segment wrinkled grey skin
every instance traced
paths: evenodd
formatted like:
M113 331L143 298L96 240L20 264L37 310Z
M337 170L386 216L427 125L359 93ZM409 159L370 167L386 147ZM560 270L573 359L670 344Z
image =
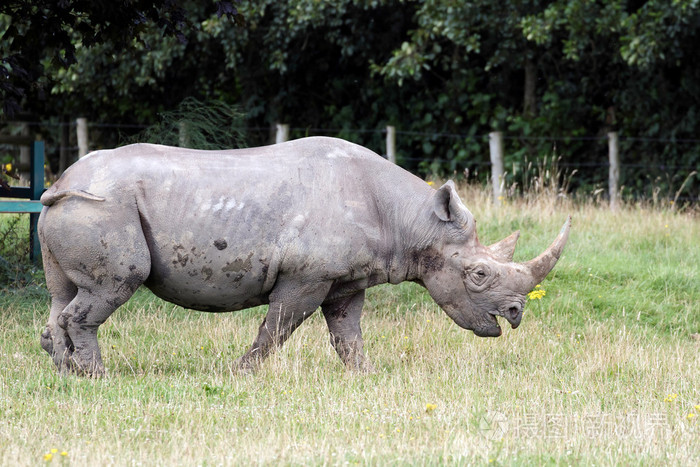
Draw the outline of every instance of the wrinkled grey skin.
M517 233L490 247L478 243L474 218L460 200L451 181L436 190L418 178L363 147L337 139L312 137L267 147L210 152L143 144L96 152L74 164L43 196L39 230L48 289L52 298L50 317L40 341L59 369L97 376L104 372L97 336L98 327L143 284L164 300L192 309L215 312L237 310L268 303L270 308L251 347L238 362L239 369L252 370L320 306L329 329L332 344L347 367L367 371L371 366L364 356L360 320L366 288L379 284L414 281L425 286L434 299L456 323L482 337L502 334L496 316L503 316L514 328L519 325L527 293L555 266L568 236L570 220L550 248L533 261L520 264L511 262Z

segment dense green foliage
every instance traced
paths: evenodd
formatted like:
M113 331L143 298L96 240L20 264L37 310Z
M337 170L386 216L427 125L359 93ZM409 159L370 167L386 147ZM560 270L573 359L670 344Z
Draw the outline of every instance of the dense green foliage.
M137 44L148 47L145 40L149 33L158 32L166 37L172 37L181 42L186 42L185 32L192 27L185 4L176 0L133 0L123 1L67 0L4 0L0 6L0 95L4 114L12 116L19 111L22 103L32 111L42 107L42 102L37 106L33 101L43 101L54 74L64 68L79 63L78 53L81 49L90 48L94 54L104 43L115 49L130 53ZM208 9L234 20L240 18L229 1L208 2ZM108 55L107 60L116 58Z
M624 184L631 193L650 194L650 182L672 192L700 162L700 145L695 137L700 127L700 63L694 58L700 24L699 0L662 1L508 0L504 2L436 0L403 1L397 0L265 0L234 3L245 23L215 11L214 2L174 2L186 12L187 25L168 35L153 19L133 32L129 47L109 36L90 45L75 34L75 64L53 68L51 93L42 100L25 100L25 108L43 119L60 113L66 120L82 114L97 122L152 124L160 112L174 109L186 96L240 105L252 128L268 128L277 120L305 130L293 132L293 137L316 133L321 127L382 152L383 127L390 123L398 128L399 163L424 172L473 171L488 161L486 133L498 129L506 133L507 164L511 173L527 170L527 162L555 154L564 166L580 170L571 187L597 185L604 181L607 149L605 135L610 131L620 132ZM249 145L270 142L267 130L248 134ZM693 178L684 187L696 200L700 184ZM8 16L1 18L8 36Z

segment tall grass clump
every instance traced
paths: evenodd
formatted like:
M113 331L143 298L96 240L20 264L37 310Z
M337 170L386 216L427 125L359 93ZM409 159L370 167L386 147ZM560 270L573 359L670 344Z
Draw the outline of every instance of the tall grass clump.
M237 106L231 105L219 100L200 101L194 98L188 97L179 104L176 109L160 113L158 122L133 137L129 138L129 142L136 143L150 143L186 147L194 149L215 150L237 148L246 146L243 130L244 124L244 114L240 112Z
M525 261L540 253L553 239L569 214L574 218L569 242L556 268L529 299L521 326L496 339L481 339L455 325L420 286L410 283L369 289L363 316L364 348L377 370L369 374L348 373L331 348L325 323L319 312L310 317L255 375L237 375L231 368L253 340L265 313L264 307L233 313L207 314L186 310L161 301L142 289L99 329L107 377L97 380L57 374L49 357L39 346L39 335L49 315L46 296L0 295L0 465L552 465L698 465L700 461L700 266L700 223L696 209L675 210L645 203L624 204L614 213L594 198L576 199L558 189L545 189L537 196L506 196L497 206L482 186L463 185L459 194L477 219L480 241L488 245L518 229L522 232L514 260Z

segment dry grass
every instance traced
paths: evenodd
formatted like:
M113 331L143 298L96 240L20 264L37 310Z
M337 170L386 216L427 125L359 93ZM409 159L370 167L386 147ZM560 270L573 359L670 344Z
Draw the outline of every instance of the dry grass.
M208 315L179 309L141 292L101 328L100 337L109 376L97 381L57 375L37 340L47 316L46 298L7 294L0 302L0 464L9 465L63 464L68 465L281 465L602 464L700 464L700 342L693 337L700 333L700 224L692 214L632 206L613 214L590 203L577 204L551 195L493 207L483 190L468 188L462 196L478 220L479 235L486 244L520 228L523 233L516 259L528 259L547 245L570 212L575 224L564 258L543 285L548 295L529 304L522 326L496 339L482 339L456 327L417 285L383 286L370 290L363 323L367 351L378 371L368 375L347 373L330 347L323 317L314 314L254 377L230 374L230 366L252 341L264 312L263 308L235 314ZM48 463L43 457L57 449Z

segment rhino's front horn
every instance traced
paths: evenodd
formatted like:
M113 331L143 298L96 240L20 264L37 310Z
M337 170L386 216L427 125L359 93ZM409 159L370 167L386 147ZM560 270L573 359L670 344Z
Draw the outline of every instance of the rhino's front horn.
M571 217L570 215L561 229L559 234L552 244L541 254L537 257L525 263L524 263L531 276L531 284L529 284L528 291L532 289L536 285L543 281L548 274L554 267L558 260L567 242L571 225Z

